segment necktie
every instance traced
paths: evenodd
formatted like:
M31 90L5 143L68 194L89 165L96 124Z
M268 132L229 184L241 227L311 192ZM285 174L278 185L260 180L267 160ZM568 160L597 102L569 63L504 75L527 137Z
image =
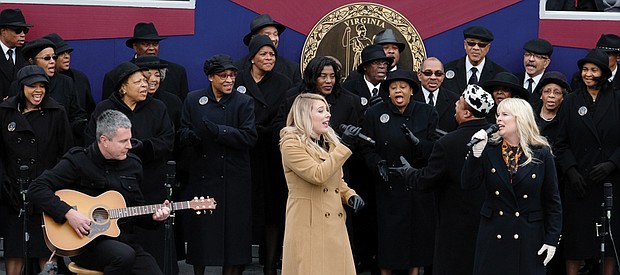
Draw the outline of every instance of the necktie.
M535 81L531 78L527 80L528 84L528 85L527 89L530 94L533 92L533 82Z
M433 106L435 105L434 102L434 96L433 92L430 92L428 96L428 104Z
M474 67L472 67L471 70L472 74L468 81L468 84L478 84L478 79L476 74L478 70Z
M377 88L373 88L372 92L371 97L375 97L378 96L378 90Z
M13 55L13 51L12 49L8 49L7 51L8 57L9 68L10 68L12 72L14 68L14 61L12 55Z

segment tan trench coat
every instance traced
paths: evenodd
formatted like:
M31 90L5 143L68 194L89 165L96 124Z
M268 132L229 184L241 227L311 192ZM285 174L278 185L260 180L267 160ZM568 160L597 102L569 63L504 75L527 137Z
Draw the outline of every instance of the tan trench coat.
M309 153L301 142L297 139L295 134L288 133L283 136L280 147L282 156L284 170L289 191L286 209L286 219L284 239L282 275L315 275L319 274L350 275L356 274L352 253L345 224L346 214L343 206L351 196L356 195L355 191L347 186L343 179L342 165L352 153L345 145L330 146L329 152L322 152L318 155Z

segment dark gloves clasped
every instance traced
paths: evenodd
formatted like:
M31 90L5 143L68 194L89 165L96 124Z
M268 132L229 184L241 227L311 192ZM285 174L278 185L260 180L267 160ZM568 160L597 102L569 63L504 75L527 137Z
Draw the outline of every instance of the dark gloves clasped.
M361 132L361 128L351 125L347 125L344 129L341 135L341 139L342 143L346 146L347 146L352 152L355 147L358 139L357 135Z
M365 203L363 199L358 195L352 195L348 200L348 204L354 211L354 213L356 213L364 207Z
M203 118L203 122L208 130L209 130L209 132L215 136L218 136L219 132L219 128L217 124L214 123L208 119L204 117Z
M575 167L572 167L567 170L566 175L565 175L571 188L575 191L577 197L581 198L585 196L587 184L585 180L579 172Z
M616 168L615 164L609 161L606 161L593 166L589 174L590 179L594 182L597 183L601 182L603 180L611 174Z
M388 170L387 161L385 160L380 160L377 164L378 171L380 176L383 180L384 182L388 182L389 181L389 177L388 175L389 171Z

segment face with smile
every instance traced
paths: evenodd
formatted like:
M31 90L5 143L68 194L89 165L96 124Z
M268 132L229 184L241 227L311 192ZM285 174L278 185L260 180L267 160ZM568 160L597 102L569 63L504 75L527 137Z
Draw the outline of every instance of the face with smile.
M127 79L121 86L121 92L123 95L122 100L130 106L135 104L146 99L148 93L147 90L147 78L142 71L137 71L130 75Z
M153 94L157 91L160 86L161 79L161 75L159 69L149 69L149 73L147 90L149 94Z
M130 128L118 128L113 137L107 137L103 135L99 137L100 149L104 158L110 160L122 160L126 159L128 151L132 148L130 140L132 135Z
M564 98L563 89L560 85L554 83L550 83L546 85L541 89L541 99L543 103L543 108L549 111L553 112L557 112Z
M279 34L278 29L273 26L266 26L258 31L256 34L257 35L268 35L277 49L279 42Z
M266 45L266 46L261 47L254 57L251 59L252 63L255 68L266 72L271 71L275 65L276 59L275 52L272 47Z
M581 75L582 79L586 86L588 87L592 87L596 86L599 82L599 80L602 75L602 70L596 65L592 63L586 63L582 66Z
M312 132L316 135L315 138L317 138L321 135L327 133L329 128L329 122L331 115L326 105L323 101L319 100L314 100L312 106L311 112L312 128Z
M328 66L323 67L323 68L319 76L317 77L316 82L316 88L319 93L323 95L327 95L331 94L335 83L336 79L335 73L333 67L328 65Z
M464 47L467 55L472 64L472 65L476 66L481 63L487 54L490 48L490 43L479 39L473 38L468 38L464 40Z
M237 71L233 70L225 70L225 71L214 73L208 76L208 78L211 82L212 89L214 94L216 98L220 98L224 95L230 94L232 92L235 81L237 75Z
M26 108L29 109L33 108L39 105L42 101L45 95L46 91L44 82L37 82L31 85L24 85L24 94L26 101Z
M53 48L49 47L48 47L39 52L33 59L34 59L34 65L36 65L44 69L45 72L50 78L54 76L56 69L56 59L58 58L55 54Z
M389 83L389 96L391 103L397 107L401 113L404 112L405 108L407 107L411 100L411 96L413 92L413 90L408 81L396 80Z

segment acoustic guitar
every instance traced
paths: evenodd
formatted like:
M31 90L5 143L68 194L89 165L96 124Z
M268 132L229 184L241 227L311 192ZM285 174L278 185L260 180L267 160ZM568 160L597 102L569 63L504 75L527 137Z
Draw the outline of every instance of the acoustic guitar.
M103 235L111 237L117 237L121 234L117 223L120 218L151 214L162 208L163 204L146 205L131 207L127 207L123 197L118 191L107 191L96 197L90 196L77 191L65 189L54 192L60 199L73 207L74 209L88 217L91 221L89 234L81 238L77 234L68 222L60 224L55 222L49 215L43 214L43 220L44 236L49 249L59 255L64 256L74 256L80 253L80 249L96 238ZM189 201L171 203L168 207L175 210L191 209L196 210L199 214L216 208L216 201L212 198L199 197Z

